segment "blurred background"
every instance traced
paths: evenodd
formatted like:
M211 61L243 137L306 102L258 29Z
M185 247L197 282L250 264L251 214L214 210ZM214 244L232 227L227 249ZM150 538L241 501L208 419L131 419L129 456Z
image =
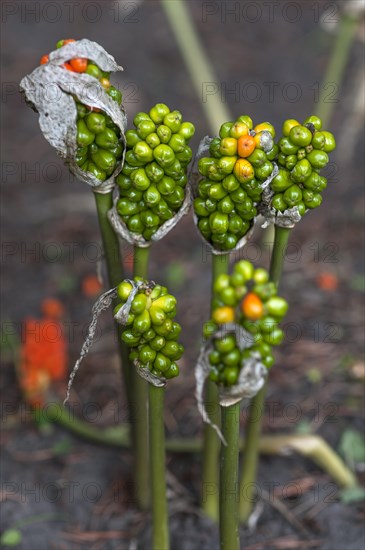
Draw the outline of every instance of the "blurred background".
M56 339L60 344L42 353L56 364L53 383L43 380L49 402L62 402L68 371L77 359L90 318L92 305L103 289L96 274L102 253L93 193L73 177L41 134L36 114L27 107L18 90L20 78L32 71L61 38L88 38L101 44L125 68L112 81L122 91L129 122L139 110L148 111L157 101L167 104L197 126L191 145L195 151L202 137L215 134L223 122L248 113L256 123L268 120L279 130L285 118L304 119L311 114L324 115L324 126L335 134L338 143L325 174L329 181L321 208L308 213L292 232L280 292L290 302L285 342L276 352L277 363L272 370L263 426L265 433L315 433L325 437L363 481L364 464L362 431L364 366L363 353L363 297L365 282L363 268L364 34L363 1L347 2L179 2L133 1L55 2L2 2L2 261L1 388L3 396L2 450L2 517L3 545L31 550L81 548L149 548L149 516L136 511L129 480L131 455L128 450L92 444L45 418L34 418L22 394L16 372L27 330L36 330L32 320L52 317L62 336L51 336L37 326L39 340ZM328 475L308 459L265 456L261 458L259 482L264 509L254 533L245 533L246 548L326 548L334 550L363 548L362 511L359 495L344 497ZM183 325L182 342L187 349L181 363L182 376L168 386L165 422L168 436L199 436L202 427L194 396L194 367L201 342L201 326L209 315L210 259L195 229L191 213L151 251L150 278L167 285L179 300L178 321ZM72 394L72 413L78 418L102 429L125 422L126 412L111 312L102 316L94 346L77 377ZM168 458L172 540L176 549L218 548L217 529L198 510L201 476L199 455L170 454ZM251 242L231 260L246 258L258 266L268 267L273 234L258 227ZM122 244L126 273L131 275L133 251L130 245ZM266 496L273 482L278 507ZM301 489L293 494L284 490L292 482ZM242 431L247 415L242 411Z

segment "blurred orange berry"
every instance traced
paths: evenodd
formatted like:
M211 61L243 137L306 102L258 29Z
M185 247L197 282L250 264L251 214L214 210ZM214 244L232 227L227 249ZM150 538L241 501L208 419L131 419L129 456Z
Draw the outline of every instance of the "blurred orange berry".
M67 343L62 326L57 319L48 317L40 320L29 318L24 322L22 344L20 352L19 371L20 384L26 399L33 405L45 402L45 394L52 380L53 381L61 381L65 379L67 374Z
M328 272L321 272L316 278L316 283L319 288L326 291L334 291L338 288L338 284L339 282L337 276L332 273Z
M41 307L43 315L50 318L55 319L61 319L64 315L65 312L63 304L57 299L53 298L43 299Z
M84 278L82 282L82 291L85 296L89 297L93 297L99 294L102 288L102 286L97 276L93 275L89 275Z

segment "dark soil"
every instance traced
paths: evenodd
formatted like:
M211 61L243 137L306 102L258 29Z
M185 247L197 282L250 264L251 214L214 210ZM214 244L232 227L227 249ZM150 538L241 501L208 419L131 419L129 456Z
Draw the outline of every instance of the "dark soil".
M21 397L14 372L14 354L6 347L12 327L19 336L24 317L40 315L40 303L45 297L56 296L66 305L71 366L77 357L90 316L93 300L81 294L81 280L96 271L96 260L100 253L100 237L91 191L73 179L41 135L35 114L25 106L17 91L18 82L62 36L88 37L101 43L126 69L117 80L125 96L128 117L160 100L181 109L186 119L196 122L197 131L193 146L209 131L206 120L159 3L119 2L75 3L74 20L64 2L35 3L60 7L58 22L51 9L32 16L29 2L8 3L2 19L3 62L3 194L7 202L3 212L2 342L4 349L0 383L3 394L2 465L2 531L17 526L23 534L23 550L150 548L150 516L136 511L131 482L131 457L128 450L101 447L79 439L53 423L37 427ZM308 214L292 233L281 290L290 303L285 342L276 353L277 362L271 373L263 429L268 434L308 430L321 436L336 450L346 429L363 429L363 242L362 238L363 188L363 112L354 105L362 74L362 33L358 33L342 83L338 87L330 128L340 139L323 207ZM234 116L247 112L256 120L269 120L279 127L283 118L302 118L312 112L316 88L322 81L334 37L318 23L316 10L322 15L326 3L295 2L299 16L286 12L289 3L281 2L272 20L264 4L257 22L245 2L189 2L198 31L216 70L218 88ZM340 490L328 475L308 459L294 455L289 457L262 456L259 467L256 529L241 532L241 545L247 550L296 549L361 550L365 548L363 527L364 509L361 503L342 504ZM209 316L210 263L189 215L152 251L151 278L168 285L180 300L179 321L184 327L182 339L187 350L181 362L182 376L167 389L166 426L168 437L200 436L202 425L195 403L193 370L200 344L201 325ZM125 420L125 399L122 391L111 315L106 313L100 321L101 331L74 384L73 403L77 415L104 428ZM218 528L200 511L201 465L198 455L168 454L171 548L178 550L218 549ZM258 228L253 239L240 255L259 265L268 266L271 237ZM329 272L337 277L338 288L327 292L318 286L318 275ZM98 21L89 21L97 16L84 10L87 4L96 4L102 12ZM224 18L223 11L228 4L241 6L238 14ZM288 96L289 84L294 82L302 97L294 101ZM261 92L261 100L247 96L250 82ZM65 389L61 386L52 398L62 400ZM123 246L125 258L130 260L131 247ZM237 87L240 97L224 93ZM115 6L119 5L119 21L114 20ZM243 408L242 434L248 410ZM269 98L269 83L276 93ZM207 8L216 14L207 16Z

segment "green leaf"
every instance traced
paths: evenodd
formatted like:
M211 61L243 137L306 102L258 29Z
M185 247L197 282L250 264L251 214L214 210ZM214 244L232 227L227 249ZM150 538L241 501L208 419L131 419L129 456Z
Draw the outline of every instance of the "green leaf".
M69 453L72 449L72 445L70 440L66 439L57 443L52 447L52 451L57 455L65 455Z
M322 373L320 370L320 369L314 367L314 368L309 369L307 372L307 378L309 381L310 382L314 384L317 384L322 381Z
M167 281L169 286L174 286L175 289L179 289L183 287L186 278L184 266L179 262L174 261L170 263L166 268L166 273Z
M356 276L352 278L350 282L350 286L353 290L358 291L364 293L365 291L365 277L362 275L356 275Z
M0 343L0 347L1 353L9 352L13 352L19 348L20 344L20 340L15 326L13 322L7 319L3 320L3 329L1 335Z
M297 423L295 430L297 434L308 434L312 433L312 429L311 424L312 423L307 420L303 420Z
M354 486L356 487L351 487L344 489L340 492L340 498L343 503L347 504L355 502L363 501L365 498L365 490L364 488L359 486Z
M346 429L342 435L338 450L352 469L355 469L355 465L359 463L365 463L365 441L363 435L359 432L355 430L351 429Z
M0 544L6 546L11 546L9 547L17 546L22 540L22 535L20 531L16 529L8 529L3 532L0 538Z

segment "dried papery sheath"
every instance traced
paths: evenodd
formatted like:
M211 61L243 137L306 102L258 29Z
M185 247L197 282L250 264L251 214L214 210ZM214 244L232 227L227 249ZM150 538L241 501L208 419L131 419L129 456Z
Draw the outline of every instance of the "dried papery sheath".
M265 219L264 223L262 224L262 228L266 228L271 224L277 225L279 227L288 228L292 228L302 219L297 206L293 207L281 212L272 207L271 204L274 193L269 186L263 191L262 201L258 208L259 212Z
M156 387L165 387L166 385L167 380L163 377L159 377L153 374L145 367L141 365L138 361L139 360L135 360L133 363L139 375L145 380L149 383Z
M256 352L253 352L250 358L246 359L240 372L237 384L233 386L225 388L219 388L219 402L221 406L228 407L244 399L250 399L256 395L264 385L267 374L267 368L262 364L260 354Z
M122 70L111 55L95 42L84 39L66 45L50 53L49 62L36 68L31 74L24 77L20 83L20 89L27 101L35 111L39 113L39 124L46 139L57 151L67 164L71 172L81 181L85 182L99 192L109 192L114 185L114 178L119 173L123 165L125 152L125 140L126 116L122 107L108 95L105 89L96 78L88 74L68 71L62 65L70 59L79 58L86 58L97 64L102 71L114 72ZM77 137L77 114L76 100L91 109L99 110L110 117L120 133L119 141L122 146L122 153L115 166L112 174L102 180L89 171L82 169L76 162L76 153L78 148Z
M213 338L221 338L230 334L234 334L239 348L242 351L252 346L253 342L253 336L238 325L234 323L229 323L224 325L218 330L202 345L195 369L196 387L195 393L199 411L204 422L208 423L215 430L222 442L226 446L226 442L218 426L212 423L205 408L204 399L204 388L212 368L209 361L209 355L213 350ZM255 396L265 383L267 370L261 361L260 354L253 352L249 359L245 359L241 369L237 383L233 386L229 387L219 387L219 404L224 407L228 407L239 402L243 399L249 399Z
M191 192L189 186L186 186L185 191L185 198L183 204L174 216L162 224L152 236L150 240L146 240L140 233L132 233L128 228L119 214L117 210L118 196L115 197L114 202L114 207L109 211L108 216L111 224L115 232L127 242L138 247L143 248L150 247L153 243L158 241L166 236L189 211L191 206Z
M119 324L124 325L126 324L133 300L138 292L139 289L143 287L143 282L141 281L136 282L127 278L126 280L132 287L132 289L125 304L114 314L114 318Z

